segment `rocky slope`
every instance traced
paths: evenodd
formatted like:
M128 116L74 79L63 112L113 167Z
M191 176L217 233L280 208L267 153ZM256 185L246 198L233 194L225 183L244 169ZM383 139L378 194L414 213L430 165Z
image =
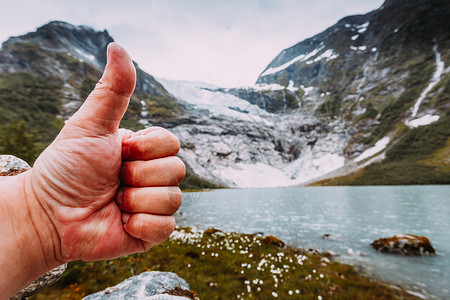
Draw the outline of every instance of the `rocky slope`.
M388 0L379 9L364 15L347 16L323 32L282 51L260 75L257 82L269 84L276 83L285 86L308 86L312 91L312 102L316 104L314 114L320 118L330 118L342 120L353 136L345 152L346 157L353 158L359 155L362 144L364 149L387 136L391 139L405 130L400 123L405 123L409 128L429 124L445 114L449 107L448 90L450 51L450 37L448 29L450 25L450 6L448 2L439 0L427 1L414 0L410 1Z
M346 17L323 32L282 51L261 74L255 86L226 89L202 83L155 79L138 68L138 85L122 125L135 130L153 124L166 126L179 137L182 145L180 155L187 165L189 173L183 187L214 186L262 187L296 185L321 179L323 184L385 184L450 183L449 140L449 93L450 69L449 4L442 0L420 1L387 0L381 8L367 14ZM32 33L7 40L0 51L0 107L1 123L5 125L16 119L23 119L37 130L40 142L48 142L69 115L79 106L97 80L105 63L105 47L112 39L106 31L98 32L88 27L52 22Z
M182 154L195 168L201 176L233 186L272 186L289 185L321 180L321 184L403 184L446 183L450 182L450 162L447 157L450 150L449 114L450 46L449 26L450 5L444 1L406 1L388 0L379 9L367 14L346 17L326 30L281 52L261 74L255 86L230 89L218 88L200 84L162 81L163 85L178 98L202 108L207 112L200 127L181 126L175 129L188 147L184 147ZM238 104L238 99L248 101ZM211 99L205 102L197 99Z
M19 37L12 37L3 43L0 53L1 99L2 109L2 123L6 124L16 119L22 119L41 128L33 122L34 117L27 113L34 109L45 115L43 119L48 118L56 113L59 118L64 119L71 115L81 104L95 85L101 75L106 62L106 47L113 40L106 30L101 32L85 26L75 26L61 21L53 21L39 28L35 31ZM131 101L125 124L131 127L143 127L137 121L144 105L153 107L153 117L168 117L178 110L176 102L160 84L150 75L141 70L136 63L138 79L135 95ZM38 98L44 91L42 98ZM46 141L51 137L45 137Z

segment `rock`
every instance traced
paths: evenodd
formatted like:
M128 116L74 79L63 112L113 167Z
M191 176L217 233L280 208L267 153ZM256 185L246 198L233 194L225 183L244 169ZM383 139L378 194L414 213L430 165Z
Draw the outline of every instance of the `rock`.
M37 293L43 289L55 283L60 279L66 269L67 265L68 264L64 264L48 272L28 286L10 298L10 300L20 300Z
M329 234L323 234L321 238L326 240L330 240L337 241L341 239L337 236L336 236Z
M210 228L204 231L204 233L208 235L211 235L217 233L222 233L222 231L218 229L214 228Z
M131 300L173 300L198 299L195 293L191 292L188 284L185 280L170 272L163 272L153 271L151 272L145 272L129 278L115 286L108 288L103 291L88 296L82 299L85 300L120 300L124 299Z
M23 171L27 170L31 168L28 163L27 163L21 159L11 155L0 155L0 174L1 176L10 175L14 175Z
M275 246L280 248L284 248L286 246L284 242L278 238L274 236L268 235L270 236L265 236L262 240L262 242L268 245Z
M408 255L435 255L435 251L430 242L428 238L424 236L418 236L410 234L399 234L389 238L381 238L374 241L371 245L374 249L380 252L384 253L388 253Z

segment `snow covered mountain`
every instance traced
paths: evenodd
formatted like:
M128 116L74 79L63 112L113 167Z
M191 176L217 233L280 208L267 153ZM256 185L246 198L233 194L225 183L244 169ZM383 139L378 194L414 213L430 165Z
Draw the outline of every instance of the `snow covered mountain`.
M180 138L182 148L179 154L187 165L188 174L183 184L187 188L222 186L239 187L267 187L297 185L319 180L321 184L409 184L450 182L449 99L450 68L449 3L440 0L412 1L387 0L381 8L367 14L346 17L323 32L282 51L263 71L254 86L227 89L204 83L156 79L138 68L138 83L122 126L136 130L151 125L166 126ZM37 131L38 142L48 143L64 120L77 109L99 77L105 62L105 47L112 39L106 31L98 32L91 28L54 21L27 35L11 38L3 44L0 55L0 125L7 125L17 119L23 119Z
M254 104L207 84L158 79L171 94L192 107L187 113L191 121L195 119L195 124L181 124L170 129L180 138L182 146L180 154L188 165L201 177L227 186L242 187L270 187L296 185L325 174L344 165L343 149L348 135L339 123L321 124L314 116L296 111L278 114L268 112ZM273 92L274 86L248 88L249 93L264 92ZM277 90L285 90L282 86Z

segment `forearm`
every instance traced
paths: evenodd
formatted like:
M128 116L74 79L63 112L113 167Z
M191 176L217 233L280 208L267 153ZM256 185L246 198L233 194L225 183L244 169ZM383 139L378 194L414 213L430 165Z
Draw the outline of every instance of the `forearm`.
M7 299L46 272L60 264L55 258L51 237L51 226L49 226L48 218L33 195L32 188L29 184L29 177L32 171L28 171L19 175L10 177L0 181L0 226L0 243L1 247L0 256L0 299Z

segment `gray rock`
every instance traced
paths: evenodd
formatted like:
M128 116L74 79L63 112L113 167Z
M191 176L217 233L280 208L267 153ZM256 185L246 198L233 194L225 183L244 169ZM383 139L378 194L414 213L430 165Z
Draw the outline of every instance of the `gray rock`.
M145 272L129 278L115 286L107 288L103 291L88 296L82 299L85 300L119 300L123 299L134 300L172 300L199 299L191 292L188 284L185 280L170 272L162 272L154 271L152 272Z
M16 171L20 171L30 169L30 168L29 164L24 161L23 160L11 155L0 155L0 174L3 173L8 173Z
M67 264L64 264L48 272L28 286L10 298L10 300L19 300L37 293L43 289L53 284L60 279L64 271L66 270Z

